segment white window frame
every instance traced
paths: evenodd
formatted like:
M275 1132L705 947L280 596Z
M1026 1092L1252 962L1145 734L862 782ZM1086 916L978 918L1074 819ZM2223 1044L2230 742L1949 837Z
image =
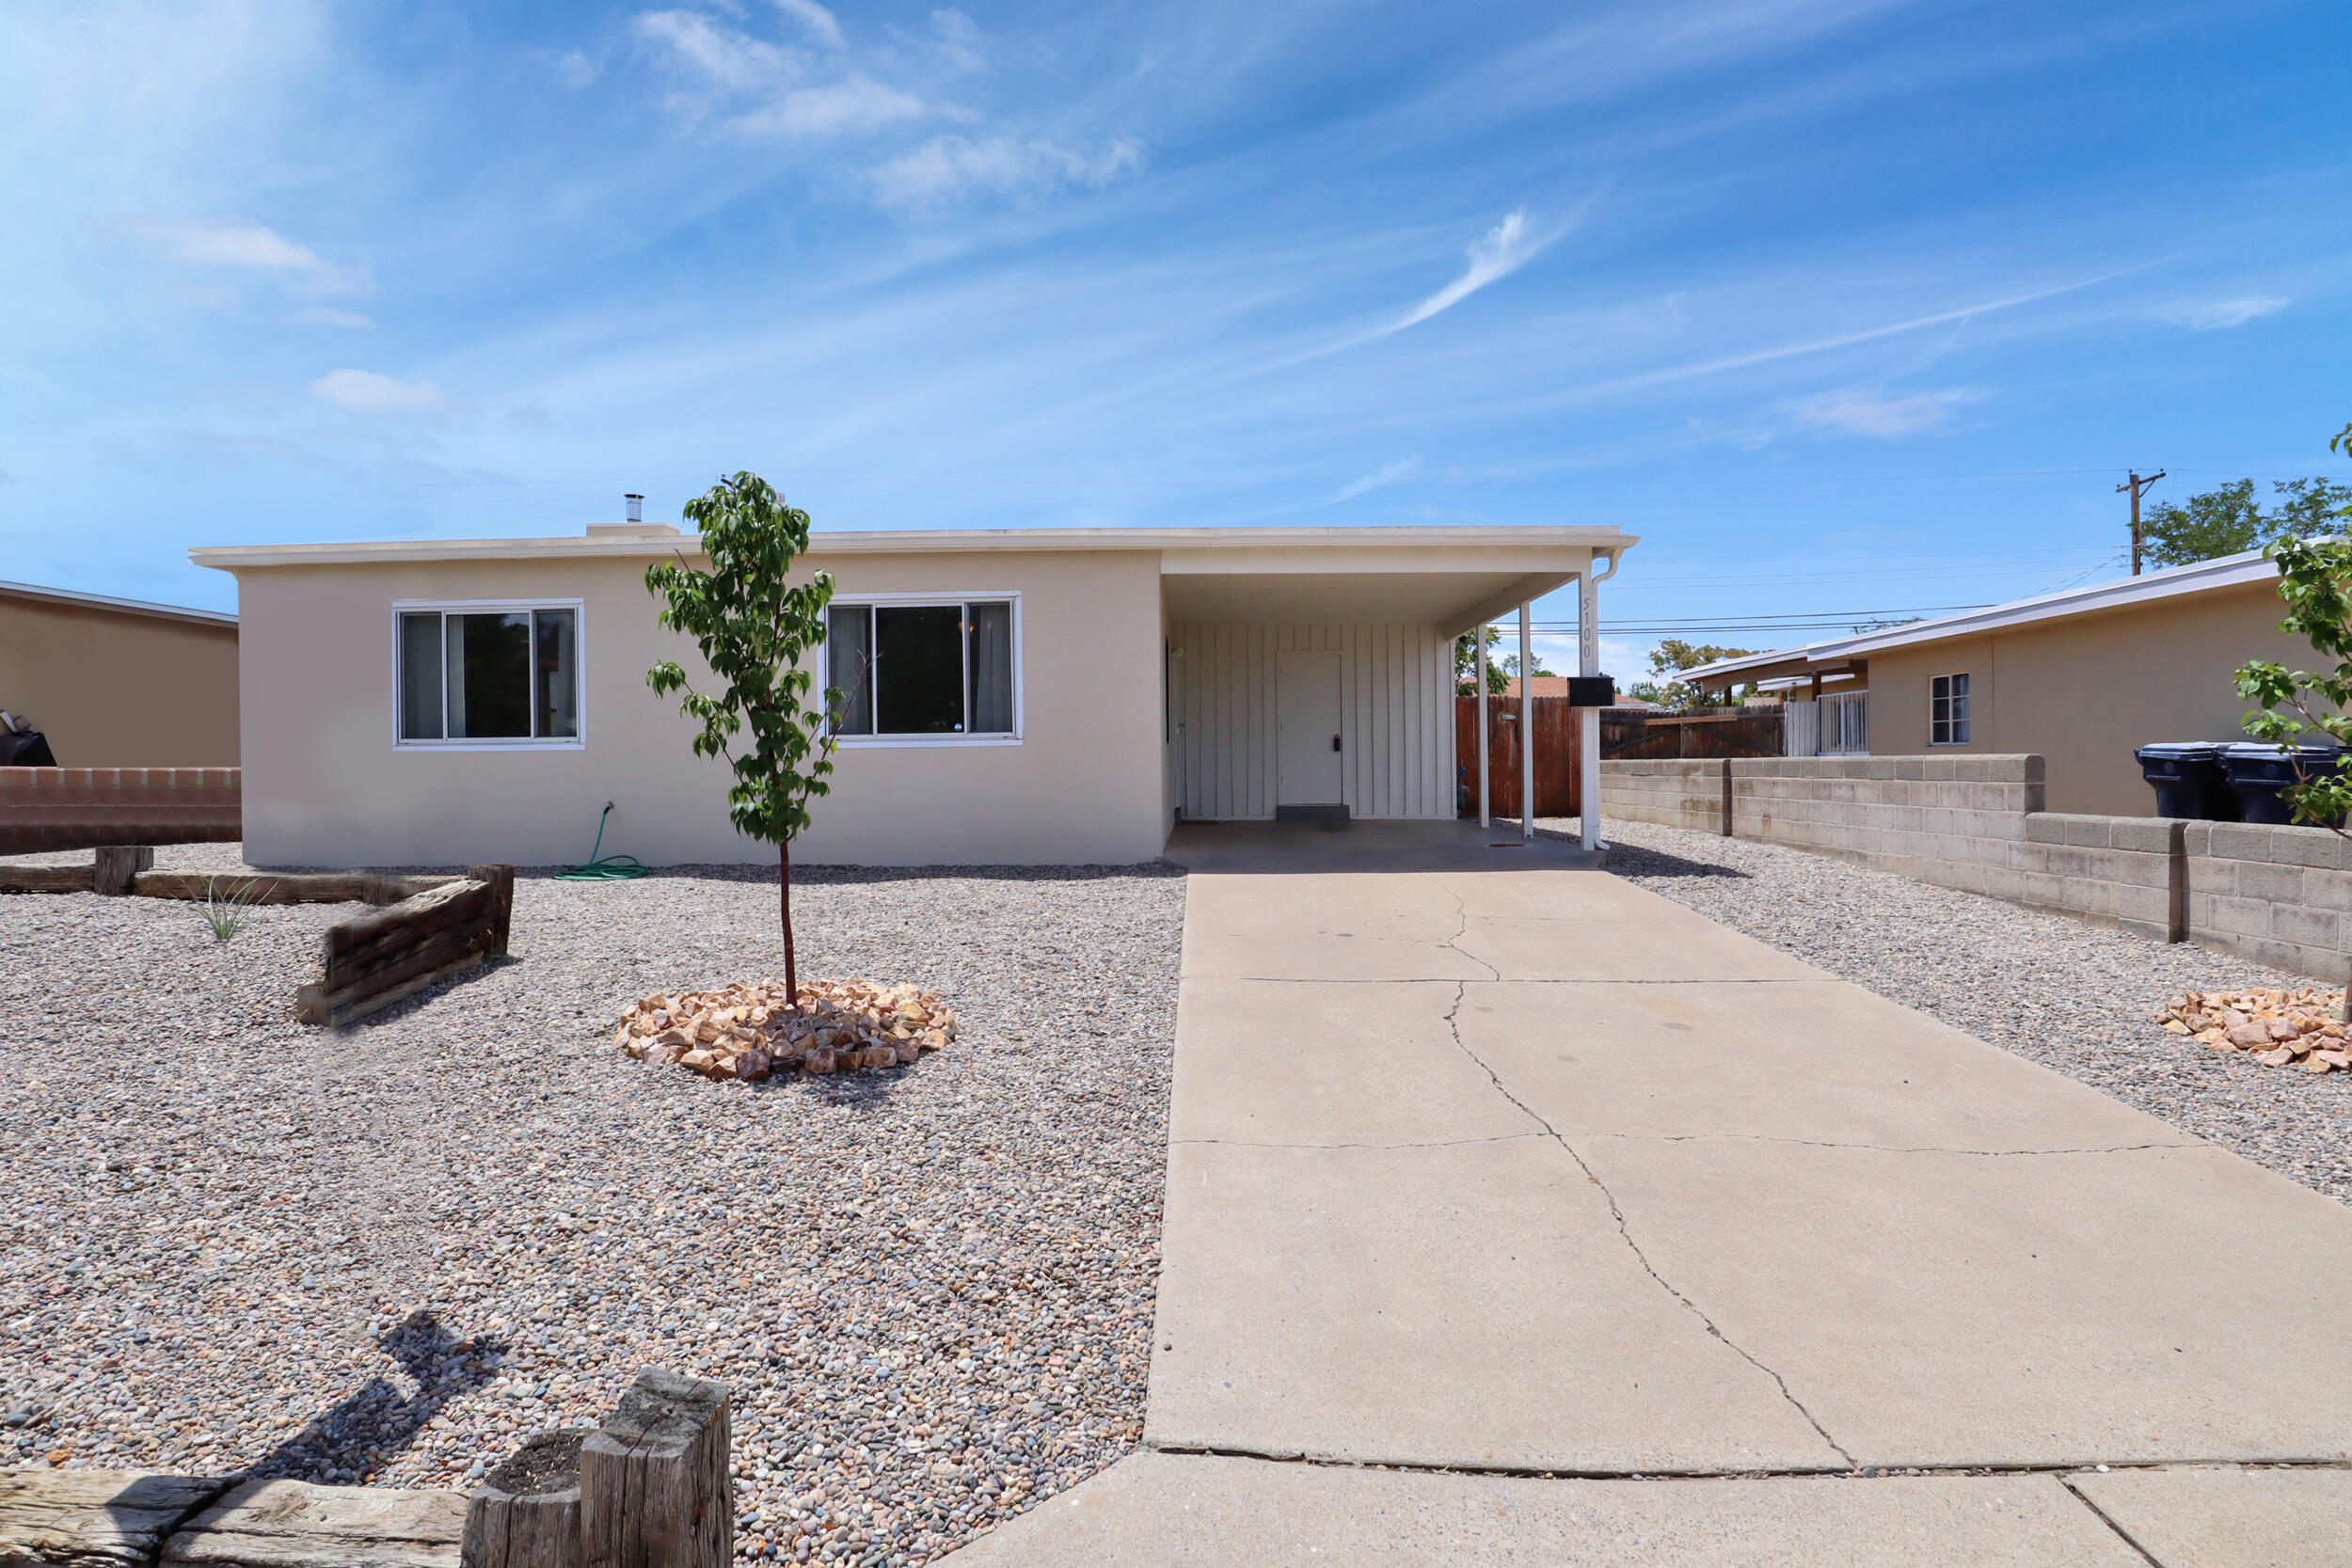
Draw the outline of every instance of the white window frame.
M1011 618L1012 730L1009 733L917 735L835 735L834 745L844 750L956 747L1003 747L1023 745L1025 730L1025 618L1021 593L1010 591L942 591L934 592L835 594L826 609L891 608L957 608L968 619L968 607L975 603L1009 603ZM964 663L963 689L968 704L970 686L970 641L968 628L961 640ZM830 676L830 641L818 650L826 668L819 681L819 698Z
M399 600L392 602L389 625L391 673L390 733L394 749L405 752L474 752L573 751L585 749L589 719L585 696L588 657L584 599L546 597L538 598L453 600ZM576 735L571 737L548 737L405 739L400 735L403 709L401 617L407 612L507 612L566 610L574 613Z
M1963 671L1931 675L1929 683L1930 711L1929 746L1957 748L1972 745L1973 733L1973 682L1970 672ZM1946 682L1944 723L1947 727L1947 739L1936 740L1936 684ZM1958 694L1958 701L1967 705L1955 721L1950 705L1955 699L1947 684L1956 677L1969 682L1969 689ZM1947 737L1953 729L1963 732L1955 738Z

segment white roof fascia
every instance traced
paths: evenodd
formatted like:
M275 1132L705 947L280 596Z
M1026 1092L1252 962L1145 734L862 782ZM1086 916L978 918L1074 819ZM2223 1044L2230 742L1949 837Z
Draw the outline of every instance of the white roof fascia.
M1422 569L1394 564L1398 551L1487 549L1543 553L1557 561L1559 551L1623 551L1638 540L1613 528L1518 527L1433 528L1085 529L820 531L813 534L808 555L1039 551L1202 551L1236 557L1268 551L1268 560L1301 550L1323 555L1328 571L1328 551L1357 551L1385 563L1376 569ZM199 547L188 552L195 564L218 569L449 561L659 557L699 550L699 535L680 534L649 538L564 536L494 540L404 541ZM1223 570L1265 570L1235 560Z
M87 607L161 618L233 627L239 624L237 614L134 600L0 580L0 596L16 596L79 607Z
M2277 565L2257 550L2039 596L1851 637L1717 662L1690 671L1682 679L1715 679L1801 657L1810 665L1868 656L1874 652L2270 580L2277 577Z

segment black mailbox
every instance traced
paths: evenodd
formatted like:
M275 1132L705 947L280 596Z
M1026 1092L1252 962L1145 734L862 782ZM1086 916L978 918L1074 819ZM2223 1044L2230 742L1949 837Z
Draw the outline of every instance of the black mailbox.
M1573 676L1568 679L1568 699L1571 706L1605 708L1614 705L1616 698L1613 677L1603 674L1591 676Z

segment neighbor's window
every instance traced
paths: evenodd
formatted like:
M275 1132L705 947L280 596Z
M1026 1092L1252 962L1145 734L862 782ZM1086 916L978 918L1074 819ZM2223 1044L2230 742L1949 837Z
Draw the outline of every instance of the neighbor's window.
M1009 736L1014 733L1013 605L1008 601L954 601L932 604L835 604L828 610L826 685L844 693L835 731L845 736Z
M579 738L578 609L572 608L458 607L399 611L399 738L402 743L451 741L525 742Z
M1970 742L1970 677L1966 673L1933 676L1931 680L1931 727L1930 743L1933 745L1964 745Z

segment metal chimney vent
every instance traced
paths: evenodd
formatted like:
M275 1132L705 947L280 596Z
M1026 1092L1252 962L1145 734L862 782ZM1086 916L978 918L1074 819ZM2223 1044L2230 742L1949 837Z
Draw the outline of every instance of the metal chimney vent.
M628 524L639 524L643 522L642 514L644 497L639 494L625 494L626 511L626 519Z

